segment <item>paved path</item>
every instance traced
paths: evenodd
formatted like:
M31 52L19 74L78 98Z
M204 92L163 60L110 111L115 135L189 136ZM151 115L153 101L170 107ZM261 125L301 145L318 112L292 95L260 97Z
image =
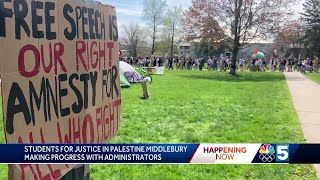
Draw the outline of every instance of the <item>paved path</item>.
M292 72L288 73L286 72L285 74L290 91L293 99L294 105L299 117L301 126L304 133L305 138L307 141L307 143L320 143L320 110L319 106L320 98L320 85L310 80L300 73L296 72ZM318 179L320 179L320 165L314 165L317 172Z

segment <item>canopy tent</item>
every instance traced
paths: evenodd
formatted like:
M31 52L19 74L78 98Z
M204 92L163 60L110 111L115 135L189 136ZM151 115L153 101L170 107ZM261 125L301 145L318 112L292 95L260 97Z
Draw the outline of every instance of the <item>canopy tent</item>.
M132 85L129 83L137 83L141 82L142 78L142 76L129 64L125 62L121 61L120 60L119 64L121 84L121 87L129 87Z

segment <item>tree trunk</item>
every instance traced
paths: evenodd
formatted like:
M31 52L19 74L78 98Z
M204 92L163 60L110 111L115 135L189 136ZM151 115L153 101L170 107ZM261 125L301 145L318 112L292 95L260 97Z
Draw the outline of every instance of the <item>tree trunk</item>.
M240 12L242 4L242 0L236 0L235 3L235 15L234 32L234 36L233 49L232 54L231 65L229 74L235 76L236 74L236 64L237 56L239 51L240 43L241 25L239 21L241 17L240 14Z
M173 27L172 31L171 44L171 59L173 56L174 42L174 33L175 35L174 23L173 25L172 29Z
M155 51L155 36L153 35L152 48L152 55L154 55Z
M233 50L232 54L232 58L231 62L230 73L228 74L235 76L236 74L236 63L237 57L239 50L238 46L237 48L236 46Z
M211 45L209 40L208 43L208 56L211 56Z
M137 57L137 47L134 47L133 54L132 58L133 57Z
M152 45L152 55L154 55L155 51L155 46L156 32L156 20L154 16L154 23L153 21L154 25L153 23L154 27L153 25L153 30Z
M131 57L133 53L133 49L131 45L129 52L129 56Z

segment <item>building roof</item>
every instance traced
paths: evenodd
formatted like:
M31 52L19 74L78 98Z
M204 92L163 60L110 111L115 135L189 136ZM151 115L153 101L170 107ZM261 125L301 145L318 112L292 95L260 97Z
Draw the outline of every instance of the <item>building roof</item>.
M186 42L183 42L178 45L180 47L187 47L191 46L191 44Z

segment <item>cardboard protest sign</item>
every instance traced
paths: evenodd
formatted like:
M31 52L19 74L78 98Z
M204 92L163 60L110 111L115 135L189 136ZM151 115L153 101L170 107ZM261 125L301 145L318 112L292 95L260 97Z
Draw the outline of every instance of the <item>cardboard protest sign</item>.
M156 67L156 71L155 74L158 75L163 75L165 70L165 67Z
M7 143L104 143L116 135L119 124L121 98L118 59L118 34L116 13L113 7L94 2L84 2L80 0L15 0L0 1L0 46L3 110L5 132ZM75 165L13 165L13 179L58 179L72 169Z

